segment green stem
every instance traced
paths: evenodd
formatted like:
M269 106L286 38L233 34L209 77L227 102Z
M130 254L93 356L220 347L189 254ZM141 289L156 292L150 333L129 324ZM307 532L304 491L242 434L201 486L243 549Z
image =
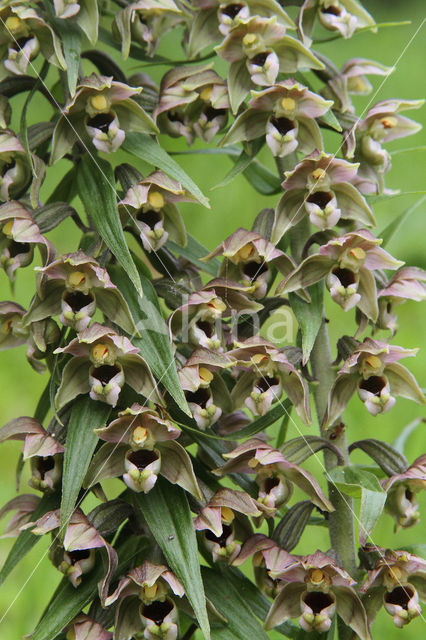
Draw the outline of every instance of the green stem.
M343 496L333 483L328 483L329 497L335 509L329 516L329 534L332 547L335 551L342 565L351 575L355 575L357 563L353 499L348 496ZM314 392L314 399L320 426L327 407L329 392L335 379L335 375L331 365L332 361L328 333L325 321L323 321L315 342L310 358L313 374L318 383ZM294 259L300 263L304 246L311 234L309 218L306 214L297 225L289 230L291 252ZM327 439L331 436L333 444L340 449L346 465L348 462L348 451L344 429L327 432L321 429L321 435ZM297 163L297 153L293 153L283 158L276 158L276 164L281 177L286 170L293 169ZM325 467L327 471L336 466L336 458L332 452L326 450L324 456Z
M329 498L336 511L329 514L329 532L331 544L343 566L352 576L356 574L356 568L357 562L353 499L342 494L333 484L329 482ZM311 361L313 374L318 383L314 392L314 399L318 418L320 425L327 407L328 395L335 378L334 372L331 364L332 360L326 323L323 322L315 342L311 355ZM348 460L348 451L345 432L337 429L329 431L321 430L321 435L326 438L331 438L334 445L338 447L342 454L346 464ZM326 451L324 458L326 471L337 465L335 457L330 451Z

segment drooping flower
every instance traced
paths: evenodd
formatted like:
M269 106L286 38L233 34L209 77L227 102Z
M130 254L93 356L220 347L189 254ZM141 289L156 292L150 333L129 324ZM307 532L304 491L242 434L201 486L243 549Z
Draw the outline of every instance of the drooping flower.
M88 256L81 251L65 254L45 267L38 270L42 275L39 293L33 301L25 318L25 322L35 322L59 314L61 323L65 326L70 326L77 331L81 331L87 328L95 312L98 308L111 320L129 333L133 332L135 328L133 320L127 304L122 294L112 282L107 271L92 257Z
M278 249L270 242L257 233L239 228L202 260L207 261L221 254L225 259L221 266L219 275L237 282L242 282L245 286L245 293L256 299L262 299L266 294L268 285L272 277L271 266L275 266L285 277L294 270L294 263L291 258Z
M176 67L164 75L161 82L159 103L155 110L154 115L161 130L173 137L184 136L189 145L197 137L206 142L211 142L215 135L225 127L228 119L229 102L227 86L226 82L211 68L211 63L200 66Z
M161 413L135 403L131 407L119 413L119 417L105 427L95 431L105 443L96 454L91 463L84 484L89 487L107 478L121 477L127 486L134 491L148 493L155 485L159 475L164 476L170 483L179 485L198 499L202 499L202 494L193 470L191 459L184 447L176 440L182 432L172 424L167 414L161 409Z
M325 29L333 31L338 31L343 38L350 38L357 29L368 27L374 27L375 23L370 14L355 0L304 0L297 19L297 23L299 30L299 35L306 46L310 46L312 42L312 32L316 17Z
M298 83L293 79L288 79L277 83L261 91L251 91L252 97L249 103L249 108L238 116L220 144L232 144L238 142L256 139L266 133L266 141L274 156L283 157L297 150L305 154L311 153L316 149L322 150L323 144L320 129L315 119L325 114L333 103L310 91L304 86Z
M183 247L186 243L186 232L184 222L177 206L178 202L194 202L195 198L185 191L180 183L170 178L164 173L157 170L129 189L124 198L118 204L122 219L126 221L130 218L130 224L135 227L139 233L145 252L157 251L170 239Z
M281 185L285 191L276 208L274 226L271 237L272 242L277 243L288 229L295 226L306 214L315 226L322 230L331 229L338 223L340 219L354 221L363 226L375 226L375 220L372 212L366 201L355 185L359 165L350 163L319 151L315 151L297 164L294 170L285 173L286 178Z
M286 27L277 21L276 16L268 18L254 16L240 22L232 29L221 44L215 49L218 54L230 63L230 67L228 77L233 79L228 86L233 114L236 113L247 94L255 85L268 86L275 83L279 72L292 73L301 68L323 69L323 65L301 42L286 34Z
M396 272L389 282L385 283L383 288L378 291L378 301L379 313L376 325L381 329L389 329L394 336L398 327L396 314L393 313L394 306L398 305L408 300L421 301L426 299L426 271L416 267L408 266L401 269Z
M234 360L225 354L209 351L200 347L191 356L178 372L180 382L193 416L199 428L203 430L212 425L218 420L224 409L227 413L231 407L231 400L225 384L219 374L220 370L234 366Z
M350 628L363 640L371 640L365 609L353 586L355 583L351 576L330 557L317 550L314 554L302 557L295 555L293 564L289 564L287 557L277 556L267 566L269 575L273 578L285 582L275 598L265 621L265 628L270 629L290 618L299 618L299 624L304 631L326 632L330 628L333 618L336 612Z
M147 363L138 353L139 349L132 345L129 339L98 323L94 323L82 332L65 347L57 349L55 353L71 354L73 356L66 364L62 373L62 380L56 396L56 405L58 409L72 400L79 394L90 393L91 398L115 406L124 382L128 384L137 392L154 402L162 404L162 400L151 372Z
M283 389L294 405L296 411L305 424L310 424L309 394L306 383L286 354L285 350L279 350L271 343L259 337L254 337L237 344L236 348L226 354L236 362L236 366L243 370L232 393L234 405L238 409L243 403L256 415L265 415L269 410L272 404L280 400Z
M414 461L403 473L395 474L386 479L381 480L381 484L383 488L388 494L385 509L395 518L395 532L401 527L407 528L416 524L420 518L419 507L416 495L419 491L426 488L426 454L423 454Z
M372 86L366 76L371 75L387 76L395 69L392 67L388 67L377 62L361 58L351 58L345 62L339 71L331 75L327 85L321 91L322 95L328 99L334 99L333 109L340 111L342 114L355 112L350 95L368 95L372 90Z
M103 626L85 614L79 614L65 629L66 633L65 640L112 640L113 635L112 632L105 630Z
M121 52L124 59L128 57L132 41L144 47L147 56L153 56L159 44L160 36L181 20L180 15L181 11L173 0L139 0L129 4L116 15L113 22L112 30L116 40L121 41Z
M382 240L376 237L367 230L361 229L331 240L326 244L320 247L318 253L310 256L304 260L290 276L279 285L277 291L283 293L287 293L312 285L325 277L327 286L334 301L346 312L356 305L374 323L378 317L377 290L374 276L372 272L379 269L396 269L402 266L402 262L395 259L390 254L380 247Z
M255 474L259 491L257 502L265 507L266 515L274 515L275 511L290 499L293 489L293 483L309 496L312 502L324 511L333 511L333 507L312 475L297 465L288 461L279 450L275 449L258 438L252 438L232 451L222 455L228 461L221 467L214 472L220 475L237 472ZM280 486L280 492L274 496L268 496L267 487L273 488Z
M54 257L55 251L52 245L41 233L30 212L23 205L16 201L12 200L0 206L0 223L1 227L0 234L0 264L6 272L9 278L13 281L16 276L15 272L20 267L28 266L33 260L35 246L38 246L42 255L43 262L46 263Z
M253 314L261 309L262 305L248 298L245 294L246 286L223 278L216 278L204 286L200 291L190 294L186 303L174 311L170 317L169 322L172 335L182 335L182 340L194 346L199 346L212 350L223 351L225 341L223 320L230 317L234 325L237 317L244 314Z
M108 592L109 583L118 563L117 553L114 549L99 533L80 509L76 509L72 514L66 529L62 545L56 536L48 554L52 562L70 581L76 589L80 584L83 575L87 573L95 566L96 560L95 553L97 549L105 550L107 559L104 574L98 584L99 594L103 604ZM24 528L29 529L36 535L44 535L57 529L60 525L60 509L46 513L35 522L26 524Z
M393 140L415 134L422 128L420 124L400 114L401 111L419 108L424 104L424 100L383 100L371 107L363 119L357 121L353 128L346 133L345 154L347 158L353 158L359 163L358 178L358 187L364 193L381 193L385 191L384 176L391 168L391 157L389 153L382 145Z
M114 81L112 77L100 76L93 73L90 77L84 78L78 86L75 95L62 112L54 130L50 163L54 164L68 152L79 138L85 144L92 142L97 150L109 153L117 150L122 144L125 138L125 132L129 130L147 133L158 133L158 129L151 118L140 105L131 98L140 93L142 88L132 87L118 81Z
M0 54L2 61L0 72L0 79L10 74L23 75L27 73L29 67L40 52L47 61L65 71L67 67L62 51L60 42L54 31L34 9L28 6L28 3L6 2L0 9Z
M193 58L209 45L217 44L220 39L228 34L243 21L247 20L251 17L262 17L267 18L274 17L282 24L288 28L295 28L294 23L277 0L245 0L237 2L222 2L222 0L195 0L191 4L197 9L197 13L189 15L187 29L188 33L187 44L189 57Z
M31 476L28 484L33 488L45 492L53 492L61 481L63 453L66 448L54 437L45 430L38 420L30 417L21 417L8 422L0 431L0 443L7 440L24 440L23 460L31 460Z
M367 338L357 346L339 371L337 378L329 394L328 407L324 420L324 426L331 425L335 422L344 410L353 394L356 390L370 414L375 415L389 411L395 403L395 396L401 396L412 400L420 404L425 404L424 396L415 379L408 369L397 362L402 358L416 355L418 349L406 349L369 338Z
M13 198L19 197L25 190L28 186L31 180L32 174L24 148L19 140L11 131L5 130L0 133L0 201L5 202Z
M203 543L212 555L214 562L223 561L231 564L240 552L241 546L237 541L242 539L244 528L241 523L239 514L248 517L258 517L262 513L260 505L245 492L223 488L216 492L202 509L194 522L194 526L197 531L203 531Z
M404 551L383 550L372 546L371 551L375 555L378 551L379 557L373 570L369 572L368 577L359 591L364 594L369 620L373 621L382 604L389 615L393 616L394 624L400 629L422 613L419 600L424 600L426 581L426 560Z

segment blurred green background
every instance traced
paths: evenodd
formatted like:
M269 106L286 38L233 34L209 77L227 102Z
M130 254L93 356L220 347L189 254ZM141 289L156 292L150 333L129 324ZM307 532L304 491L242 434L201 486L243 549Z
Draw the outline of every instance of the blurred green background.
M380 30L376 35L369 33L358 34L349 41L336 41L317 48L340 66L347 59L353 57L371 58L397 68L386 80L372 78L377 95L356 100L357 113L363 113L371 103L387 98L415 99L425 97L426 26L412 39L424 19L425 0L367 1L363 3L379 22L411 20L409 25ZM275 206L278 196L264 197L255 192L242 176L224 188L210 191L224 176L233 164L227 157L184 156L177 157L182 166L211 198L211 211L192 205L184 205L182 209L188 228L193 235L211 249L239 226L250 227L255 216L261 208ZM49 541L43 539L17 567L0 590L0 639L13 640L31 632L61 577L45 557ZM38 375L27 365L24 347L0 354L1 396L0 425L15 417L33 414L39 396L47 381L47 376ZM368 414L356 397L350 404L345 418L350 441L367 437L381 438L391 442L405 425L421 414L421 408L406 400L399 399L392 411L375 419ZM409 348L419 347L424 349L417 358L406 361L410 369L424 384L424 362L426 350L426 336L421 306L410 302L399 308L399 331L393 343ZM422 204L410 217L388 247L393 255L409 264L426 267L425 242L425 221L426 207ZM406 193L425 189L425 150L415 152L394 154L392 172L387 176L387 186ZM424 524L393 534L393 520L386 513L373 533L373 543L394 548L424 540ZM0 487L0 506L15 495L15 469L21 447L20 443L4 443L0 449L0 465L2 476ZM5 274L0 274L0 300L13 299L27 307L33 291L35 263L18 273L14 299ZM424 637L424 618L418 618L401 632L394 627L390 617L381 611L373 630L373 639L403 637L407 640ZM375 205L379 233L396 216L416 202L421 195L407 194L385 200ZM295 553L311 553L318 547L326 551L329 545L325 531L317 527L306 529ZM61 253L77 248L78 237L71 223L66 222L49 236ZM329 305L330 329L334 343L339 336L352 330L351 320L334 305ZM406 454L410 462L425 450L425 432L418 429L408 443ZM426 144L426 134L424 129L417 136L388 144L387 148L392 151ZM50 169L41 193L42 200L50 194L59 175L67 169L67 161L60 161L57 171ZM39 121L46 104L41 97L39 105L34 98L30 111L31 123ZM326 151L336 152L341 141L337 135L331 134L326 140ZM0 566L4 560L13 541L4 538L0 543ZM320 479L323 469L319 457L307 465ZM296 420L297 426L290 427L289 438L309 431ZM166 149L185 150L185 142L166 140ZM407 115L426 124L426 108ZM140 69L134 59L122 66L133 73ZM27 492L28 469L22 477L21 492ZM16 118L22 100L15 98L12 102ZM354 461L368 463L368 459L361 454L352 456ZM170 42L158 52L170 56ZM157 67L154 73L158 79L165 70ZM265 151L261 160L271 162ZM314 433L317 428L314 424L309 433ZM271 638L283 637L271 632ZM52 114L46 110L45 119ZM146 169L135 163L142 172Z

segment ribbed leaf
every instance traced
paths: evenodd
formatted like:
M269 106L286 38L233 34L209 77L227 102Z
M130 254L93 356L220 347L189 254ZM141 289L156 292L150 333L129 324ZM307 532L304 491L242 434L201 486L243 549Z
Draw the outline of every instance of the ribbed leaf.
M137 132L126 133L126 137L122 147L126 151L157 167L179 182L184 188L197 198L199 202L208 208L210 208L209 200L204 195L199 188L174 159L152 138L148 135Z
M264 630L259 620L252 611L251 605L250 601L243 598L238 587L234 586L225 572L222 573L206 567L202 567L202 574L207 596L212 602L215 607L228 621L225 627L213 627L211 636L212 640L246 640L250 639L263 640L267 640L268 636Z
M79 196L85 208L95 224L97 229L105 243L123 267L137 290L138 294L142 297L142 289L139 276L126 242L118 213L113 170L109 163L99 158L94 158L85 155L78 166L77 177L77 184Z
M270 410L267 414L256 419L250 424L234 432L228 436L224 436L223 439L234 441L251 437L264 430L289 412L292 406L291 402L288 398L281 402L280 402Z
M333 483L339 490L349 496L361 499L360 513L358 521L359 525L359 539L361 544L364 545L368 537L373 530L383 510L386 500L386 493L382 488L376 476L371 473L351 467L336 467L327 473L327 479Z
M264 143L263 138L254 142L251 155L249 155L246 151L242 150L239 157L237 158L233 167L220 182L211 188L211 191L225 186L234 180L241 172L245 171L250 164L254 161L255 157L262 147Z
M229 581L238 591L244 600L250 603L250 607L253 613L262 620L265 619L270 608L271 602L256 586L253 582L246 577L239 569L234 567L227 569L227 577ZM290 638L295 638L300 631L299 627L288 621L276 627L274 631Z
M243 174L251 186L257 191L263 195L273 195L281 192L281 182L279 178L257 160L254 160L243 172Z
M97 583L102 578L104 570L101 562L97 562L96 567L88 576L84 576L82 582L76 590L66 577L61 581L41 619L32 635L30 640L53 640L66 626L93 598L97 591ZM128 540L117 550L119 560L116 575L122 574L129 566L130 562L138 552L142 554L145 546L143 539L139 537Z
M187 597L193 608L201 629L206 640L210 640L210 629L207 614L203 583L201 577L196 536L188 503L184 490L159 477L156 484L152 490L146 494L135 494L135 503L141 510L150 530L163 552L170 567L179 578L184 586Z
M75 94L79 71L81 47L81 42L82 34L78 26L72 23L68 20L57 20L55 23L60 35L63 47L65 60L67 65L67 73L68 88L72 98Z
M140 336L131 336L132 342L135 346L140 348L142 354L155 375L173 397L180 408L189 415L191 415L178 377L168 330L161 313L157 295L150 281L144 275L141 268L138 271L143 291L142 300L135 290L125 272L119 266L114 266L109 269L113 281L122 293L128 304Z
M294 293L289 293L289 301L293 312L299 325L302 337L303 364L307 363L322 322L323 302L323 294L324 286L323 282L319 282L308 288L311 299L310 304Z
M19 535L11 549L6 559L0 572L0 585L2 584L14 568L31 549L41 538L28 530L24 530ZM32 515L32 520L36 520L49 511L55 509L58 505L59 498L57 494L45 494Z
M111 406L104 403L92 400L89 396L81 396L75 400L68 425L67 433L62 482L61 523L60 532L64 530L74 509L76 501L98 440L98 436L93 430L105 425L111 411Z

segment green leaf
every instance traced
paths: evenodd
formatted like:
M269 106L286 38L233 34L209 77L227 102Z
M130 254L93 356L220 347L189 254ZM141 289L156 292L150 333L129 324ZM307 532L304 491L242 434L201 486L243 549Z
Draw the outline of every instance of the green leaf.
M289 293L289 300L292 310L295 315L301 331L302 337L303 365L305 365L308 361L322 322L324 282L319 282L312 285L307 289L311 299L310 304L294 293Z
M78 26L72 23L68 20L55 20L55 26L58 30L63 47L65 60L67 65L67 70L66 72L68 84L68 89L72 98L75 94L79 72L82 34Z
M197 266L204 271L216 277L220 267L220 262L216 257L206 262L201 262L200 259L208 254L209 250L200 243L192 236L188 234L187 239L187 243L185 247L180 246L171 241L167 241L167 246L174 252L182 256Z
M376 476L371 473L351 467L336 467L327 473L327 479L333 483L339 491L349 496L361 499L360 513L359 518L359 539L361 544L364 545L368 537L374 528L383 510L387 497L386 493L382 488Z
M202 204L206 207L210 208L209 200L204 195L199 188L174 159L152 138L148 134L144 134L139 132L129 132L126 136L122 149L157 167L176 180Z
M134 263L125 239L118 212L113 169L106 160L85 155L78 166L77 175L77 185L79 196L86 210L94 222L97 229L105 243L123 267L141 297L143 294L138 272Z
M19 535L12 547L6 559L0 572L0 585L2 584L14 568L31 549L41 538L28 530L24 530ZM37 507L32 514L32 520L36 520L45 514L45 513L54 509L58 506L58 494L45 494L41 499Z
M243 172L243 174L252 187L257 191L263 195L273 195L281 192L281 182L279 178L257 160L254 160Z
M131 336L132 343L141 350L143 356L156 377L165 387L175 400L178 405L186 414L191 415L184 393L177 374L176 366L168 329L162 315L157 295L154 288L149 279L145 277L141 266L136 258L136 263L143 292L142 299L136 292L125 272L119 266L112 266L109 270L113 282L119 289L126 300L140 335Z
M267 414L256 419L250 424L234 432L228 436L222 436L221 439L234 441L251 437L264 430L283 416L288 414L291 409L292 405L291 401L287 398L282 402L277 403Z
M253 151L250 156L246 151L242 150L240 154L233 167L219 183L213 186L210 190L212 191L225 186L234 180L240 173L245 171L250 164L254 161L255 157L262 147L264 143L264 139L260 139L260 145L258 140L253 146Z
M83 576L82 582L76 590L66 577L61 581L35 630L31 636L31 640L53 640L66 626L93 598L97 591L97 584L104 574L104 569L101 562L97 562L95 568L87 576ZM119 560L115 576L119 575L129 568L129 564L136 554L142 553L148 544L138 536L126 541L117 551Z
M215 607L228 621L225 627L213 627L211 635L212 640L246 640L250 639L263 640L267 640L268 636L257 618L252 611L250 601L247 601L241 594L240 589L229 580L226 572L221 573L211 568L203 567L202 574L207 596L212 602Z
M74 509L76 501L98 440L98 435L93 431L106 425L112 407L104 403L92 400L89 396L77 397L74 403L67 429L67 433L62 482L62 490L61 513L60 531L64 530Z
M383 247L389 243L392 238L415 210L426 200L426 195L423 195L418 201L397 217L381 232L380 236L383 240L382 245Z
M136 504L140 509L154 538L161 548L171 569L181 581L185 589L186 595L194 611L206 640L210 640L210 629L207 614L203 583L201 577L197 543L190 510L185 492L179 487L170 483L159 477L153 489L146 494L135 494L134 499Z
M330 108L324 115L318 118L319 122L327 125L333 129L338 132L342 132L342 128L339 122L334 113Z

